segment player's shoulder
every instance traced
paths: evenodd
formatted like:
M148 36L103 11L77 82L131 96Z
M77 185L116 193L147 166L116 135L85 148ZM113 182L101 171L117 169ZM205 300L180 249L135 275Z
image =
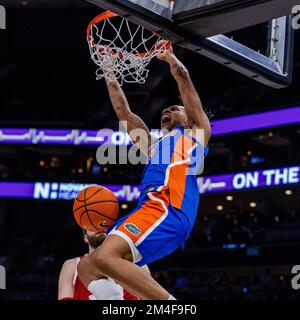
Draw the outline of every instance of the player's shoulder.
M60 274L60 278L63 282L63 279L72 279L74 276L76 272L77 261L76 259L78 258L73 258L65 260L61 268Z
M63 269L73 269L74 271L74 267L75 268L79 258L77 257L73 258L71 258L64 261L62 268Z

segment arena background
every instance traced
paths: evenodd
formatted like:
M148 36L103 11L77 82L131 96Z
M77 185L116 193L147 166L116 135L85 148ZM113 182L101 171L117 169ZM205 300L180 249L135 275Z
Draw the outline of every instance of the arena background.
M100 10L94 6L78 1L52 1L34 2L24 0L11 2L7 10L7 29L0 32L0 124L1 128L0 143L0 264L5 266L7 271L7 289L4 295L1 291L1 299L56 299L59 271L65 259L84 254L86 250L80 229L74 221L72 214L72 200L57 200L58 196L48 196L22 197L17 184L3 184L7 182L26 182L29 187L35 183L71 183L138 186L142 170L142 165L97 165L96 157L97 145L54 144L5 141L3 128L70 129L97 130L105 128L118 129L117 119L111 107L104 82L95 80L95 67L90 60L85 37L85 29L88 23ZM291 289L292 266L299 264L300 236L300 184L294 176L280 176L272 185L220 192L205 192L201 197L198 219L190 239L176 253L150 266L153 276L178 298L225 300L231 299L252 300L283 299L299 299L299 291ZM269 88L198 55L176 47L175 52L186 65L206 108L210 113L213 121L263 112L300 106L300 61L299 32L296 32L293 83L289 88L278 90ZM290 175L285 168L300 167L300 139L299 117L291 116L290 120L258 130L252 118L245 120L253 129L214 136L211 140L209 154L206 160L204 176L215 176L280 168L279 174ZM151 128L159 128L160 110L169 105L179 103L178 92L166 64L155 60L151 66L150 76L145 85L125 85L124 90L134 111L141 116ZM241 31L234 36L261 52L265 50L266 25L261 25ZM121 215L135 207L135 201L121 201Z

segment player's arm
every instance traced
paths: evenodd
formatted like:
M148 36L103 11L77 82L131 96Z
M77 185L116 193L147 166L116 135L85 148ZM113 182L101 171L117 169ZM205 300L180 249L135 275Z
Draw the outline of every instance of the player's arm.
M150 132L147 126L142 119L131 111L129 104L125 95L122 89L117 81L112 81L107 84L111 102L116 113L120 121L123 122L123 126L125 126L128 133L131 139L142 152L146 155L148 154L148 149L151 144L151 137ZM131 132L136 129L140 129L139 131Z
M179 61L173 52L172 46L170 49L164 51L162 54L158 55L158 58L169 63L171 72L176 81L177 81L180 93L187 117L191 128L196 129L204 129L204 141L205 145L207 145L211 135L211 129L210 122L204 110L199 96L195 88L191 79L188 71L184 65Z
M59 278L58 291L58 300L67 299L73 299L74 297L74 289L73 280L76 268L76 259L69 259L71 260L66 260L62 267Z

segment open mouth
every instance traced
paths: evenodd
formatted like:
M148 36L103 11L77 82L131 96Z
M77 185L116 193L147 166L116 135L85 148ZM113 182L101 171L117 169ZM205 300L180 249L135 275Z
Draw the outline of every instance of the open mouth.
M161 125L163 125L163 126L167 124L171 121L171 116L167 114L166 114L162 116L161 121Z

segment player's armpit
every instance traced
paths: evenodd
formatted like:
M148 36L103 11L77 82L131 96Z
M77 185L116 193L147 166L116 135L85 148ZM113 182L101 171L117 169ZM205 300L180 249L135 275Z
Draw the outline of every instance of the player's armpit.
M73 299L74 295L74 289L73 280L76 268L76 259L69 259L71 260L66 260L62 267L59 278L58 289L58 300L60 300Z
M193 134L192 134L203 146L207 146L209 141L211 137L211 128L210 121L208 117L204 111L203 112L202 119L200 124L195 124L195 122L192 126L192 130Z

